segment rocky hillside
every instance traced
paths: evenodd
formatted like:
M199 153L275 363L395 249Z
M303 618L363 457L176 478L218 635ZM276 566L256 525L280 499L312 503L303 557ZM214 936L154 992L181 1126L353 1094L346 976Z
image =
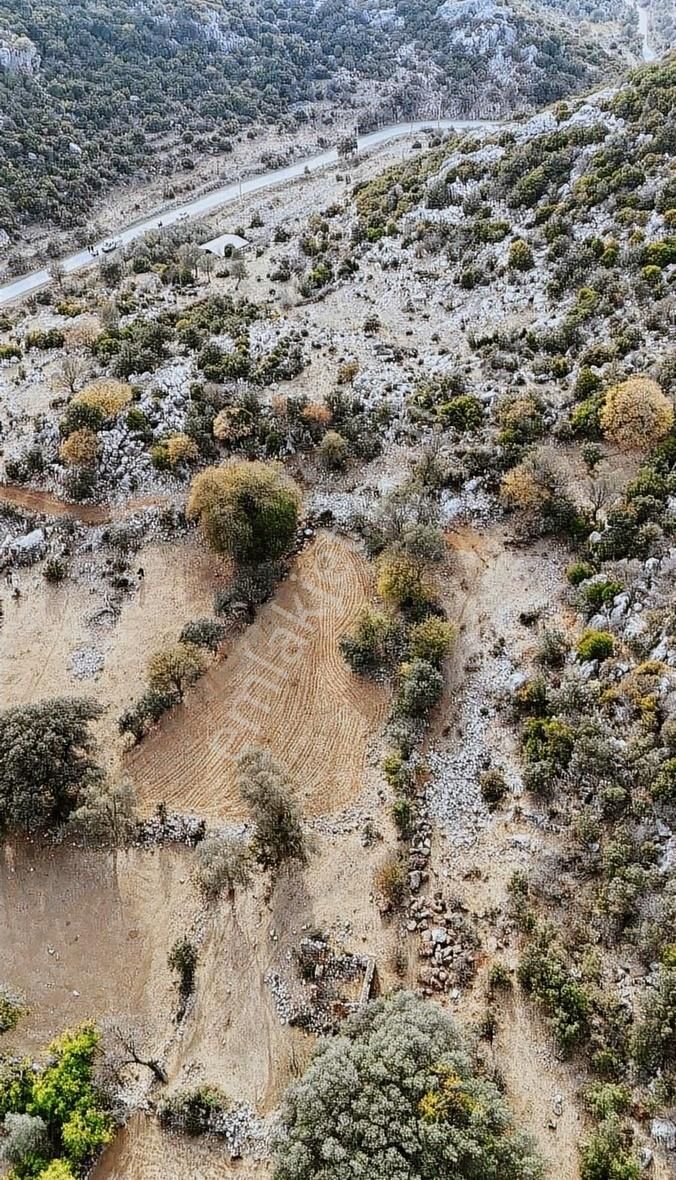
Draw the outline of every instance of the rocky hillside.
M222 704L236 700L236 632L278 646L281 631L261 626L270 615L286 622L294 658L281 686L260 673L277 666L265 645L245 699L265 705L264 739L280 731L319 773L327 804L302 818L313 834L307 873L323 840L333 844L305 926L292 899L270 911L269 941L285 953L264 963L260 991L222 963L238 924L196 974L201 1012L247 1007L206 990L223 978L252 996L253 1052L207 1056L194 1036L188 1049L209 1082L226 1077L230 1100L247 1099L232 1065L273 1059L280 1027L259 1014L271 992L279 1019L292 1019L285 997L301 995L301 1028L340 1028L327 972L290 950L287 931L326 929L319 903L335 905L327 924L350 955L372 953L384 992L397 981L415 989L430 1013L448 1007L468 1031L477 1073L498 1083L557 1180L637 1180L649 1165L656 1180L671 1178L676 1147L676 974L674 869L676 841L676 356L674 349L676 62L669 57L590 97L572 98L479 135L425 135L359 156L217 213L209 224L185 223L153 233L8 309L0 321L0 423L4 444L0 558L9 581L0 644L8 685L27 664L26 702L90 681L104 707L110 749L153 801L156 766L185 760L185 779L219 795L210 811L180 776L175 807L198 804L196 822L234 817L222 793L222 746L232 726ZM367 768L346 805L329 776L329 716L365 718L370 694L374 723ZM322 570L321 593L334 606L348 596L357 608L343 627L297 610L305 583L300 557L290 578L286 546L307 556L351 552ZM166 590L210 544L227 548L230 536L248 555L235 576L199 586L199 606ZM276 498L260 517L274 533L251 566L248 519L218 540L239 480L251 478ZM228 903L251 904L256 927L241 962L266 942L246 873L230 869ZM212 259L197 246L228 227L252 242L244 255ZM301 634L319 638L323 658L310 677L317 711L305 704ZM454 1080L442 1106L427 1102L431 1123L466 1117ZM294 723L272 723L266 694L285 701ZM167 811L160 806L144 838L160 840ZM276 1177L313 1174L280 1160ZM316 1121L322 1143L331 1094ZM365 927L345 921L362 905ZM357 849L349 863L342 852L344 837Z
M369 105L369 119L435 114L494 115L530 109L592 85L614 71L615 54L594 38L579 37L575 22L563 14L477 0L356 6L351 4L263 3L258 0L216 0L207 6L189 2L131 4L126 0L109 0L93 9L88 3L59 0L6 0L0 20L0 98L4 121L0 157L0 228L12 233L25 223L48 220L67 227L81 224L94 199L119 179L153 172L158 154L180 143L184 149L174 163L190 169L199 155L228 152L231 137L247 127L281 118L308 120L300 106L325 97L336 107L354 105L356 121ZM373 89L373 102L357 97L356 89L367 82ZM20 57L9 45L24 45Z

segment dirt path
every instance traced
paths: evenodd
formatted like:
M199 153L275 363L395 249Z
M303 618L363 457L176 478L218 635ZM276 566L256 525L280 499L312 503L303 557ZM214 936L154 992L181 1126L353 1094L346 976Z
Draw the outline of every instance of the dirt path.
M254 624L236 639L230 652L201 679L184 704L173 711L150 737L128 755L126 763L144 806L151 811L160 800L175 810L192 810L209 818L241 818L244 814L232 773L237 756L250 744L264 744L286 766L306 816L313 816L342 808L358 794L365 779L368 743L386 714L387 691L365 683L350 672L340 654L339 639L351 627L370 594L370 570L353 543L327 533L319 533L315 543L300 555L293 571L271 602L262 608Z
M0 501L36 513L60 518L64 517L79 521L86 525L101 525L120 518L147 507L161 506L169 502L169 497L138 497L118 506L107 504L84 504L62 500L51 493L35 489L22 485L0 484Z

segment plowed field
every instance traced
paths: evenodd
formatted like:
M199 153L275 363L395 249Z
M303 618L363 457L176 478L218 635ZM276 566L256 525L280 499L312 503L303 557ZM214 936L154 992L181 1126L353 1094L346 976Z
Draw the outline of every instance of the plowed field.
M371 590L368 566L351 541L320 532L315 543L300 555L290 576L273 599L261 609L255 623L236 639L226 657L206 674L186 700L126 759L142 805L150 811L161 800L172 810L197 812L209 818L240 818L244 812L235 785L234 766L237 756L252 743L265 746L286 766L305 814L316 815L342 808L358 793L366 771L368 741L387 710L387 691L354 677L341 657L337 642L354 623Z

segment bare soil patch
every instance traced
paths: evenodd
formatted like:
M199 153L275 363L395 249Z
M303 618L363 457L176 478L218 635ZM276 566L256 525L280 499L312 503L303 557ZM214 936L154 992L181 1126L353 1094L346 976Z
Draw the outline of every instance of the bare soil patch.
M292 572L273 600L262 608L254 624L236 640L227 657L205 675L187 699L125 760L144 806L150 810L161 800L174 810L194 810L209 818L240 818L244 814L233 774L236 757L250 744L264 744L287 767L305 814L311 816L342 808L358 794L366 773L368 743L388 707L386 690L363 683L348 670L337 646L370 596L369 567L351 541L321 532L313 545L300 554Z
M162 1043L166 1036L175 999L166 960L171 943L188 925L195 901L187 881L186 854L169 852L159 857L133 850L115 855L86 853L79 849L6 844L0 862L0 958L3 983L24 996L29 1012L5 1041L9 1049L36 1054L57 1032L89 1019L101 1022L108 1018L130 1020L143 1026Z
M229 1163L223 1146L210 1137L184 1137L164 1132L151 1116L136 1115L119 1133L92 1173L92 1180L186 1180L226 1180L231 1177L241 1180L259 1180L270 1175L269 1166L265 1162L241 1161Z
M221 563L209 553L194 534L177 542L149 544L138 558L146 573L143 582L123 602L121 614L115 622L110 614L100 614L107 602L104 586L78 579L51 586L33 569L17 571L21 592L19 600L4 598L4 621L0 629L0 700L13 704L27 704L56 695L94 695L107 709L99 729L109 751L121 710L143 691L147 659L162 644L176 640L184 623L212 612L213 592L223 574ZM105 656L102 670L95 679L77 680L71 673L72 652L94 646Z

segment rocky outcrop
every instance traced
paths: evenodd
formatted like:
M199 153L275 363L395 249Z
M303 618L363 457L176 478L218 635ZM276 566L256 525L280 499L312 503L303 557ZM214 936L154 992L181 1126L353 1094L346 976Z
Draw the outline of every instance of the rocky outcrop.
M34 43L28 37L16 37L6 33L0 35L0 69L12 74L34 75L38 72L40 65L40 55Z

